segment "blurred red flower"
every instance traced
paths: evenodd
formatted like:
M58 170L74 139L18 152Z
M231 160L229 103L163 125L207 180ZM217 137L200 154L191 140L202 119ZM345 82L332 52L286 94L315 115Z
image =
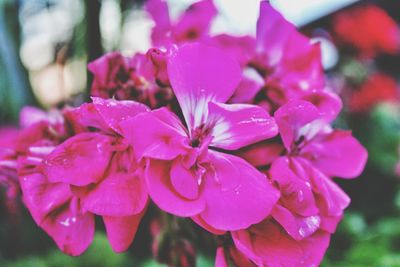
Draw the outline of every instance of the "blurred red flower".
M333 20L333 32L335 33L337 41L342 44L349 45L357 49L361 57L371 58L380 53L395 54L400 51L400 31L395 21L382 9L374 5L364 5L341 12L336 15Z
M381 102L398 100L398 95L396 81L391 77L387 75L381 73L377 73L370 76L365 82L360 85L358 90L353 92L352 93L349 100L349 107L350 111L355 112L367 112L371 110L375 105Z

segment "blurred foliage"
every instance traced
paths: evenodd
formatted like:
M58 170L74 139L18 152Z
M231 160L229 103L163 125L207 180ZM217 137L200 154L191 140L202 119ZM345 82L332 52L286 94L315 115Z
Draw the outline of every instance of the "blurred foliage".
M361 214L357 213L347 213L343 221L340 225L336 233L331 240L331 246L325 260L322 265L326 267L330 266L341 267L362 267L366 266L373 267L396 267L400 266L400 256L398 252L400 248L400 217L389 218L385 218L371 225L367 225L365 220Z
M16 122L18 119L19 110L25 105L34 102L27 78L27 74L20 61L18 55L20 40L20 34L18 18L18 1L4 1L0 1L0 123L11 122Z

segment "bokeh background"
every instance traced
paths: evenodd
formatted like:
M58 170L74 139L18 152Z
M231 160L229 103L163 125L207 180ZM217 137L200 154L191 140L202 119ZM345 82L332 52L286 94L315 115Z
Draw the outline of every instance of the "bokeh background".
M375 53L364 52L362 47L357 47L345 38L345 34L363 39L384 34L388 24L374 13L358 21L352 12L349 19L357 26L345 26L349 33L338 31L339 16L372 5L379 7L389 19L400 25L400 0L363 1L351 0L271 0L272 4L278 9L305 34L321 42L324 66L332 89L342 96L345 108L335 123L336 127L352 129L354 134L369 150L369 161L363 174L358 179L338 181L353 200L332 240L323 266L400 266L400 150L400 100L399 96L400 56L398 50L382 49ZM86 67L87 63L108 51L118 50L127 55L140 51L145 52L150 45L149 37L153 23L143 9L144 0L0 0L0 127L6 127L18 124L18 115L24 105L33 105L48 109L66 104L74 105L87 100L91 79ZM95 242L84 255L74 258L62 254L44 232L36 226L21 203L7 201L4 187L0 191L0 266L161 266L151 259L149 239L146 234L138 236L130 250L122 254L113 253L101 231L96 234ZM220 13L211 30L216 33L224 31L233 34L254 34L259 0L234 1L214 0ZM213 266L213 253L201 246L196 248L198 266ZM194 0L168 0L170 10L175 17Z

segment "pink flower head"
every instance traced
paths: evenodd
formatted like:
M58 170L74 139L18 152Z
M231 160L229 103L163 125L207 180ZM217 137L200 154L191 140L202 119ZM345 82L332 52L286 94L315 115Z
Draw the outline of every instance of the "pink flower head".
M337 176L348 178L352 178L359 175L365 166L367 155L366 150L352 137L350 132L331 129L328 122L335 118L322 113L315 105L303 100L291 100L276 111L274 115L278 125L283 147L279 153L272 154L272 144L264 144L265 152L257 151L261 155L275 155L268 159L268 176L279 189L281 194L278 203L274 207L271 213L264 221L245 230L236 231L232 232L232 237L238 250L259 266L279 266L287 264L295 266L298 264L307 266L319 264L329 243L330 234L334 232L338 223L342 218L344 210L350 202L349 198L333 181L330 177Z
M272 111L276 110L280 105L285 104L288 100L302 98L306 95L315 94L324 89L325 84L323 71L321 61L321 53L319 43L312 43L310 39L298 32L294 25L289 22L266 1L260 2L260 15L257 24L257 30L255 51L252 58L248 62L247 66L257 71L258 76L254 74L247 78L253 83L247 82L244 86L240 86L234 94L246 96L238 98L233 101L246 101L251 100ZM256 88L254 83L258 83L258 91ZM328 98L332 95L324 95Z
M94 234L94 215L102 216L106 227L107 235L113 249L118 253L128 248L133 239L147 203L147 194L140 176L140 168L136 163L132 149L120 136L118 125L121 121L142 112L147 112L147 107L138 103L129 101L103 100L99 98L93 98L93 103L83 105L79 108L65 111L65 127L71 127L68 131L73 131L74 135L65 140L51 143L42 142L52 146L38 148L31 146L27 157L20 160L19 176L25 204L28 208L37 224L43 228L55 241L61 250L71 255L79 255L90 245Z
M301 157L308 160L317 168L330 177L335 176L345 178L353 178L360 175L366 163L367 157L367 150L352 136L350 131L340 130L333 130L328 123L335 118L322 113L316 106L307 101L301 100L293 100L283 106L275 112L275 118L279 127L279 131L284 146L290 156Z
M125 57L116 52L109 53L90 63L88 67L94 76L91 91L92 96L104 98L114 98L118 100L134 100L148 105L151 107L159 107L167 105L173 98L166 72L166 53L154 48L148 51L145 55L139 53L132 57Z
M153 45L160 47L168 47L174 44L181 44L186 42L205 41L209 36L209 31L212 19L217 15L217 11L212 1L213 0L205 0L192 4L179 18L176 22L173 22L170 17L167 3L162 0L149 0L146 5L147 10L153 19L155 23L151 36Z
M125 136L132 144L138 157L148 160L145 177L149 193L153 201L163 210L178 216L190 216L207 229L231 230L242 229L260 221L268 215L279 196L278 192L267 180L265 176L248 163L240 158L221 151L235 150L258 141L272 137L278 133L274 119L264 110L257 106L242 104L222 104L232 96L241 76L239 65L233 60L218 49L197 43L182 45L168 62L168 71L171 84L181 108L187 127L184 126L177 116L164 108L141 114L120 124Z
M339 43L351 46L355 48L361 57L371 58L380 53L395 54L400 52L400 29L394 19L393 19L381 8L375 5L370 4L368 5L362 5L349 10L342 11L335 16L333 22L333 30Z

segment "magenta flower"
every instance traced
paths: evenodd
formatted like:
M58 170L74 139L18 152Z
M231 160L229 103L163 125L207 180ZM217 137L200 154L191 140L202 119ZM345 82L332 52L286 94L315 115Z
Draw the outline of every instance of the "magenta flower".
M330 234L334 233L337 225L343 216L343 212L350 202L349 197L328 177L337 176L348 178L352 178L359 175L365 166L367 155L366 150L352 137L350 132L339 130L332 130L328 122L334 118L323 113L316 107L309 102L302 100L291 100L275 112L275 116L284 148L279 149L280 153L272 154L271 144L266 144L264 155L275 155L275 158L270 157L268 163L272 162L268 171L268 175L273 183L279 188L281 195L279 200L268 217L261 223L244 230L232 232L232 237L237 248L257 265L280 266L292 261L290 265L301 264L306 266L319 264L329 243Z
M313 98L313 95L318 94L318 99L324 102L336 102L340 101L337 97L330 93L326 93L325 86L325 78L321 63L321 51L318 43L312 43L311 40L297 31L296 27L289 22L266 1L262 1L260 5L260 15L257 24L257 30L255 48L244 69L245 83L238 87L231 102L235 103L240 102L253 102L263 107L272 112L291 99Z
M283 144L290 156L301 157L308 160L317 168L328 176L335 176L345 178L353 178L360 175L366 163L367 157L367 150L352 136L350 131L338 130L333 130L328 123L336 117L331 116L327 116L310 103L302 100L294 100L283 106L274 114L278 125Z
M28 155L20 160L21 164L19 172L21 186L25 203L37 224L43 228L55 241L61 250L71 255L80 255L90 244L94 234L94 215L102 216L106 229L107 235L113 249L117 252L125 251L131 243L147 204L147 194L141 176L141 168L136 163L132 149L119 135L118 123L139 113L147 111L147 107L138 103L129 101L103 100L99 98L93 98L93 104L85 104L77 109L66 111L65 116L68 121L65 125L71 127L76 134L60 144L51 142L47 147L30 147Z
M207 40L209 37L209 31L212 19L217 15L217 11L212 1L210 0L204 0L193 4L179 17L177 21L171 21L167 3L162 0L149 0L146 5L147 10L155 22L155 26L153 28L151 37L153 45L160 47L168 47L175 44L182 44L186 42L203 41Z
M232 94L240 79L240 69L237 63L216 48L195 43L181 46L168 62L168 71L172 87L181 107L187 129L174 114L164 108L141 114L120 124L125 136L132 144L138 158L145 158L147 162L145 177L149 193L153 201L163 210L179 216L192 216L199 224L222 230L231 230L242 229L260 221L268 215L279 196L278 192L267 180L265 176L245 161L235 156L217 150L233 150L273 136L277 134L277 128L274 120L260 107L242 104L223 104Z
M88 64L88 67L94 77L90 95L103 98L114 98L118 100L134 100L155 108L168 105L173 98L166 72L166 62L167 54L154 48L149 50L146 54L137 54L132 57L123 57L120 53L114 52L109 53Z

